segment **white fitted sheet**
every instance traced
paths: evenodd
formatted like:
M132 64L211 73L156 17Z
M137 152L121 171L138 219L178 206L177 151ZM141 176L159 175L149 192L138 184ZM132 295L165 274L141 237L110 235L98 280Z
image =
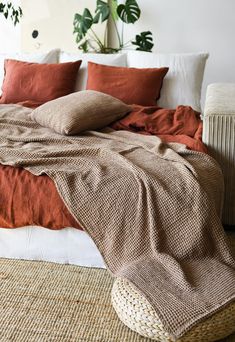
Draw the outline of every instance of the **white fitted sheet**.
M14 229L8 229L0 228L0 257L29 260L36 260L47 261L65 264L70 264L88 267L106 268L102 257L93 241L86 232L73 228L66 228L56 231L47 229L42 227L32 226L25 227Z

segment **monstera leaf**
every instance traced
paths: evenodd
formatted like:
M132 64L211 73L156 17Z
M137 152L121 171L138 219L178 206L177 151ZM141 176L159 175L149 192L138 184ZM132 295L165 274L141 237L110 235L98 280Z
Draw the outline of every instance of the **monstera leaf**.
M85 37L88 31L91 27L93 23L93 18L90 12L87 8L85 8L83 14L84 15L76 14L75 13L74 22L74 33L76 33L77 34L76 41L78 43Z
M139 7L136 1L134 0L126 0L125 4L120 4L117 8L117 13L121 20L126 23L128 24L131 23L135 23L140 17L141 12Z
M143 32L138 35L136 35L136 40L132 42L132 44L138 46L136 50L143 51L151 52L152 49L154 45L153 42L152 34L150 31L147 31Z
M93 23L98 23L101 19L101 22L103 22L107 20L110 14L110 8L108 4L108 3L105 2L100 0L97 0L96 14L93 20Z

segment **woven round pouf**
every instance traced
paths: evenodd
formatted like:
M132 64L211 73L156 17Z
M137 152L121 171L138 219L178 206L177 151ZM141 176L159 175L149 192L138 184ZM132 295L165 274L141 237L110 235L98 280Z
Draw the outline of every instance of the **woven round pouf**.
M145 337L147 337L160 342L174 342L169 335L164 329L163 325L153 308L145 298L126 280L117 278L114 283L112 290L112 304L120 320L127 326L134 331ZM235 303L232 303L223 309L194 327L177 341L180 342L197 342L201 341L206 342L212 342L226 337L234 332L235 332Z

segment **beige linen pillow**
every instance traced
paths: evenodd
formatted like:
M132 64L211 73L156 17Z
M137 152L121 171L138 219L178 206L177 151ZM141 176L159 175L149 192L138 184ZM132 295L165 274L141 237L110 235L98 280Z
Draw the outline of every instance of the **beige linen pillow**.
M109 95L94 91L88 90L74 93L48 102L39 107L32 112L31 118L39 124L52 129L58 133L65 135L75 135L87 130L94 130L102 128L121 118L126 114L131 111L131 107L125 104L121 101Z

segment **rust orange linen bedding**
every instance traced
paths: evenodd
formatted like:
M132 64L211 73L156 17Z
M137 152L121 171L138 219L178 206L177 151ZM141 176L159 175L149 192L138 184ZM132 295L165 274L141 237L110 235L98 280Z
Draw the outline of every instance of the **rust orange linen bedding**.
M53 181L48 176L44 175L38 177L23 169L0 165L0 227L5 228L15 228L30 225L36 225L56 230L66 227L72 227L82 229L67 209L59 195ZM160 109L156 107L149 107L133 106L133 111L125 117L111 125L114 130L127 130L144 134L155 134L162 138L165 142L176 142L185 144L188 148L202 152L206 152L206 148L201 140L202 132L202 123L200 119L200 114L196 112L189 107L183 106L179 106L176 110Z
M133 107L133 111L123 118L112 125L112 128L116 130L126 130L143 134L156 135L161 138L165 142L175 142L185 144L189 149L207 153L206 147L202 142L202 122L200 118L200 114L188 106L179 106L175 109L164 109L157 107L144 107L135 105Z
M44 175L38 177L24 169L0 165L0 227L5 228L15 228L30 225L35 225L53 229L60 229L64 227L69 227L80 228L80 226L70 213L58 193L53 181L48 176Z

